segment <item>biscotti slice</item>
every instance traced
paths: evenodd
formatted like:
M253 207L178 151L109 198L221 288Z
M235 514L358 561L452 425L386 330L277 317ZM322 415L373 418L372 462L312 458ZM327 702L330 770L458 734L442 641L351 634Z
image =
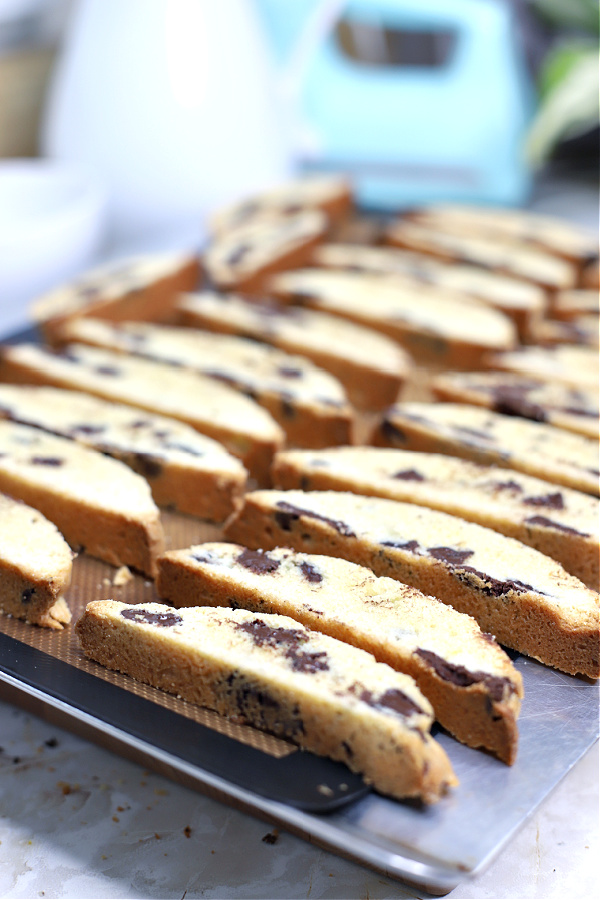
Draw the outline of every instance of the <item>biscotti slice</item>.
M545 346L560 344L582 345L596 348L600 347L600 320L598 314L593 313L574 317L568 320L561 320L545 319L535 325L532 337L532 342Z
M244 506L229 522L225 532L226 538L255 550L286 546L304 552L340 557L370 568L375 574L390 576L439 599L476 620L483 631L492 633L500 643L570 674L580 673L596 679L599 675L599 597L554 560L509 537L451 515L411 504L341 492L270 491L247 493Z
M573 345L557 345L549 347L528 346L492 354L487 361L489 367L503 371L513 372L534 377L539 380L558 382L576 387L583 386L597 390L599 382L599 357L596 348Z
M87 272L39 299L31 306L30 315L38 325L47 340L53 341L55 330L68 320L88 315L117 321L125 319L164 320L169 318L173 303L179 292L194 289L198 285L200 277L200 262L196 256L185 253L169 253L165 254L149 254L115 260Z
M240 717L248 724L291 740L311 752L344 762L380 792L400 799L409 797L435 803L457 781L444 751L431 736L432 708L411 677L398 673L366 652L306 628L287 616L263 615L242 610L199 608L176 609L156 603L129 605L109 600L90 603L75 627L85 654L104 665L226 716Z
M308 210L288 217L258 218L248 224L217 235L206 249L203 261L206 274L211 284L219 290L241 291L249 294L260 292L268 276L287 268L295 268L307 263L314 249L325 237L328 226L327 216L317 210Z
M499 310L513 319L522 338L529 336L536 323L540 320L547 306L546 292L540 287L529 282L490 272L472 265L450 264L425 255L390 247L376 247L325 243L315 249L311 263L326 268L368 273L392 278L406 284L427 285L450 294L452 298L471 296Z
M4 494L0 494L0 612L31 623L59 630L71 621L71 614L64 596L70 584L72 573L73 552L54 524L46 518L37 510Z
M344 176L325 174L314 174L293 179L215 211L209 218L209 228L213 234L223 234L261 217L287 217L296 215L303 211L316 209L324 213L330 223L338 222L350 212L353 202L351 184Z
M435 397L445 401L477 405L505 414L547 423L589 437L599 439L600 418L598 391L586 386L573 387L558 382L542 381L515 373L495 372L451 372L436 376L430 381L429 386Z
M390 225L386 233L386 242L391 245L434 256L445 260L466 263L528 281L545 289L553 291L574 288L579 280L576 265L549 253L532 248L487 237L458 234L428 225L424 225L401 218Z
M286 352L303 356L339 379L353 404L365 409L381 409L395 401L410 371L410 359L398 344L382 334L336 317L312 310L265 302L250 302L231 294L208 292L183 295L176 306L181 324L250 338L271 344Z
M318 451L293 450L276 453L272 471L273 486L280 489L337 490L413 503L452 514L510 536L556 559L568 571L594 590L599 590L600 508L597 498L565 488L558 490L547 482L515 471L509 473L495 466L486 466L449 456L375 447L344 447Z
M172 366L83 345L71 345L62 353L55 353L33 344L3 346L0 352L0 381L47 385L80 390L108 400L123 403L179 420L225 445L230 452L240 458L250 473L261 483L267 483L273 454L284 445L283 432L267 411L232 388L194 372L177 369Z
M235 544L208 543L164 554L160 559L157 588L160 598L176 607L202 605L239 607L257 612L289 616L306 626L372 653L380 661L413 677L433 707L437 720L467 746L487 748L509 764L515 760L517 745L517 720L523 695L522 680L509 659L490 635L483 634L473 619L408 586L388 578L377 578L371 571L344 560L278 548L268 552L251 550Z
M373 434L372 443L378 446L445 454L523 472L553 483L598 496L600 490L598 464L598 441L548 424L505 415L472 405L449 403L415 403L399 403L389 408L381 418Z
M246 485L247 474L241 462L218 443L177 420L141 411L137 408L101 399L85 393L52 387L0 384L0 416L70 438L124 462L148 481L155 502L159 505L211 521L222 522L239 505Z
M215 334L196 329L139 323L120 323L116 325L98 320L86 319L66 327L63 333L66 340L103 347L119 353L128 353L161 363L185 368L224 383L250 397L267 410L285 431L288 443L298 446L317 447L348 443L351 439L353 412L340 382L305 358L237 336Z
M493 240L514 242L522 246L530 246L561 257L583 266L598 257L598 246L594 235L568 221L527 210L461 205L441 204L414 209L409 216L411 220L456 234L483 236Z
M551 314L553 318L568 321L573 319L580 315L593 314L598 315L600 311L600 303L598 290L588 289L574 289L576 290L562 291L557 293L552 302Z
M306 306L350 320L382 332L402 344L409 353L421 362L460 368L479 368L493 347L508 349L516 345L516 331L513 323L501 313L473 299L453 300L426 286L410 289L387 282L376 276L322 269L305 269L281 273L268 280L267 290L285 302Z
M0 420L0 490L36 508L55 525L73 548L82 548L89 554L116 566L125 565L152 576L156 573L156 558L164 549L164 538L159 512L153 501L147 482L122 463L72 441L22 424Z

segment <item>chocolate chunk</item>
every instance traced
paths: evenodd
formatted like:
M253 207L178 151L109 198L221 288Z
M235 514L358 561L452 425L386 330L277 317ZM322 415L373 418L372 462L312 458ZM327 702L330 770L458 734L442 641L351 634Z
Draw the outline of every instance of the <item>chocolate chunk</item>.
M205 455L204 451L189 446L182 443L174 442L166 442L164 445L165 449L177 451L185 453L195 457L202 457Z
M95 367L95 373L106 376L114 377L118 376L122 374L122 370L121 370L115 366L105 365L102 365Z
M121 610L121 616L134 622L155 625L159 627L171 627L182 623L182 618L178 615L170 611L156 613L148 610L133 608Z
M508 490L513 491L518 493L522 493L523 489L521 485L516 482L512 480L510 480L503 482L492 482L491 485L494 488L501 491L504 490Z
M527 400L523 397L508 392L504 393L497 392L492 407L494 411L505 415L525 418L529 420L540 422L546 422L548 417L547 412L541 405Z
M57 457L46 457L37 456L30 458L29 463L35 465L40 465L52 467L59 467L64 465L65 460Z
M150 479L159 477L163 471L163 465L160 459L144 453L133 454L133 466L137 472L145 478Z
M252 249L252 245L247 243L243 243L234 248L225 261L227 265L234 267L237 266Z
M558 510L562 510L565 508L563 496L559 491L551 494L537 496L527 497L523 499L523 503L526 505L538 507L545 507Z
M482 683L486 686L492 699L497 702L503 698L505 687L514 693L516 688L509 679L491 675L478 671L472 672L461 665L448 662L433 652L419 648L415 652L429 667L433 669L440 678L459 687L468 687L473 684Z
M440 546L436 547L428 548L428 553L435 558L452 566L461 566L469 557L473 555L473 551L469 550L460 550L453 548Z
M301 649L308 639L305 633L299 630L276 627L274 628L257 619L249 622L242 623L235 625L238 629L249 634L257 646L265 645L282 650L284 656L289 659L294 670L309 673L327 670L329 666L326 652L308 652Z
M493 442L493 437L487 433L467 426L456 426L456 430L462 434L487 442Z
M537 516L530 517L525 520L525 524L538 525L542 527L552 528L566 533L584 537L590 537L590 535L581 532L573 528L554 521L546 517L537 515Z
M390 477L400 480L409 481L422 482L426 480L424 476L414 469L409 469L405 470L402 470L395 473Z
M477 590L489 596L498 597L512 592L519 593L523 593L529 591L540 594L543 592L526 583L516 580L499 580L470 566L462 566L456 569L453 573L459 580L466 583L471 586L476 587ZM473 584L473 579L468 576L473 575L478 579L484 582L483 586Z
M35 587L31 587L23 590L21 597L21 603L26 604L30 602L32 597L35 593Z
M323 581L323 576L312 564L304 560L299 567L305 579L311 583L319 583Z
M302 378L303 374L302 370L296 367L288 366L280 366L277 370L278 374L285 378Z
M106 425L78 424L80 425L75 425L70 428L70 432L74 434L93 435L101 433L106 430Z
M418 553L420 546L418 540L411 540L407 541L381 541L382 546L405 550L412 553Z
M397 689L389 689L377 698L371 691L363 690L359 696L362 701L373 707L389 709L405 717L415 714L422 714L423 710L412 700L401 691Z
M253 550L245 548L237 558L237 562L243 566L256 574L264 574L276 571L280 565L280 561L270 556L267 552L260 550Z
M356 534L344 522L323 516L313 511L299 508L285 501L280 501L276 504L279 511L275 513L275 519L277 523L283 530L290 531L292 523L299 520L301 516L303 516L321 521L333 528L344 537L356 537Z

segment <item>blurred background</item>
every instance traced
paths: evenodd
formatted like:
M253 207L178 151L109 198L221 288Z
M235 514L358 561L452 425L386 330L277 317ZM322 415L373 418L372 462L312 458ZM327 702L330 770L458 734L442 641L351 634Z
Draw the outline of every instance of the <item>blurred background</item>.
M0 306L22 321L22 303L102 257L142 249L201 246L207 214L220 205L309 169L340 171L351 175L363 210L383 213L437 201L524 206L558 214L598 229L598 0L218 0L0 0Z

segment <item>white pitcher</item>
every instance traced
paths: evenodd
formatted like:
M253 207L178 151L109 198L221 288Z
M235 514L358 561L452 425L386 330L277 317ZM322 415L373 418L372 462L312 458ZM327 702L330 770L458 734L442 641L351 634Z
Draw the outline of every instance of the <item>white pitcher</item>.
M43 131L43 151L49 156L93 166L109 190L109 218L113 242L143 242L152 236L175 243L200 239L204 217L214 207L290 176L294 164L275 90L269 54L250 0L77 0L49 97Z

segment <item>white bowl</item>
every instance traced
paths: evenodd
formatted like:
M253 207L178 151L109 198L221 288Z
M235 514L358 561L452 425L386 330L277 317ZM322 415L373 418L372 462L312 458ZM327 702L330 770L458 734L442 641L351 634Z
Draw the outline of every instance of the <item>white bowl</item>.
M74 166L47 160L30 159L0 161L0 335L28 324L27 309L32 300L93 264L98 257L105 237L106 199L103 189L84 171Z

